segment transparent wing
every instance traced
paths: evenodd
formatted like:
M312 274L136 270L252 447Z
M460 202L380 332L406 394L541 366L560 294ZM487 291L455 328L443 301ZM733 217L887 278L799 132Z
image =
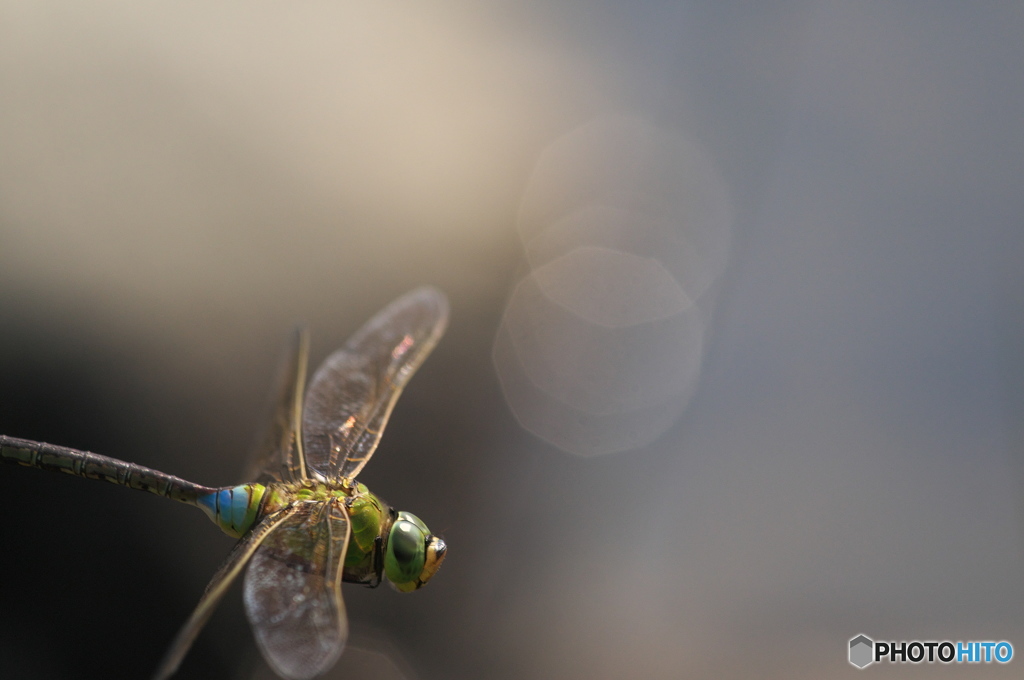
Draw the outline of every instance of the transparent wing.
M174 674L193 642L244 565L270 533L287 519L290 509L286 509L266 517L237 542L225 562L211 580L197 606L178 634L162 660L154 676L154 680L165 680Z
M406 383L436 344L445 329L448 315L448 305L443 293L425 286L415 290L396 300L370 320L339 350L330 356L314 375L307 394L303 413L302 428L307 467L311 475L327 480L343 477L354 478L373 454L395 403Z
M244 603L259 646L265 658L278 674L289 680L305 680L317 676L330 668L344 649L348 628L341 592L342 573L350 529L346 510L341 500L325 502L308 502L294 505L295 510L261 545L251 560L244 582Z
M308 333L302 328L296 328L286 349L286 354L280 366L272 397L271 419L266 430L253 451L243 477L242 482L298 481L306 477L301 439L298 435L302 408L302 396L305 385L309 344Z

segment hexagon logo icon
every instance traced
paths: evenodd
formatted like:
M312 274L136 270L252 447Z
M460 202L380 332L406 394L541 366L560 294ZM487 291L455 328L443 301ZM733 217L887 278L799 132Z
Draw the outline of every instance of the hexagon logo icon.
M849 662L861 670L873 662L873 641L865 635L861 634L849 641Z

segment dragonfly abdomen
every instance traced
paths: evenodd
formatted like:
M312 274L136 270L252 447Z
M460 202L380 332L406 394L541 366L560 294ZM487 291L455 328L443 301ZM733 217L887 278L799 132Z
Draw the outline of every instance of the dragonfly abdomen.
M266 488L263 484L250 483L233 487L221 487L198 497L195 504L203 510L224 532L233 537L240 537L253 525L260 514L260 508Z
M0 435L0 458L5 462L54 471L90 479L96 479L148 492L192 505L196 498L211 491L211 489L156 470L93 453L50 444Z

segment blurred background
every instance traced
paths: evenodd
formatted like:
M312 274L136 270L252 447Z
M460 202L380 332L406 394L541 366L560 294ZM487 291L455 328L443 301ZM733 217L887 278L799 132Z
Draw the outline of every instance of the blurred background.
M1024 7L1019 3L838 2L806 0L772 3L482 2L395 3L0 0L0 432L94 451L211 485L235 483L257 430L281 348L296 321L310 325L316 364L392 298L421 283L441 287L452 301L450 330L400 400L380 448L360 479L394 505L416 513L451 546L443 570L418 594L345 587L353 639L331 678L857 678L846 657L848 640L861 632L877 640L1009 640L1023 656L1024 396ZM198 512L142 493L39 471L1 466L0 671L4 678L147 678L233 543ZM234 588L193 647L180 678L268 678ZM873 665L873 677L1019 677L1022 658L1005 665Z

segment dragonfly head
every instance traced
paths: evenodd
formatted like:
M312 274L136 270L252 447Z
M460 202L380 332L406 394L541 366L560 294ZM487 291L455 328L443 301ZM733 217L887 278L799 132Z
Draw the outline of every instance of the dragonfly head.
M391 526L384 563L386 576L394 588L402 592L410 592L423 586L440 567L446 552L446 544L440 537L432 535L422 520L411 513L401 511Z

